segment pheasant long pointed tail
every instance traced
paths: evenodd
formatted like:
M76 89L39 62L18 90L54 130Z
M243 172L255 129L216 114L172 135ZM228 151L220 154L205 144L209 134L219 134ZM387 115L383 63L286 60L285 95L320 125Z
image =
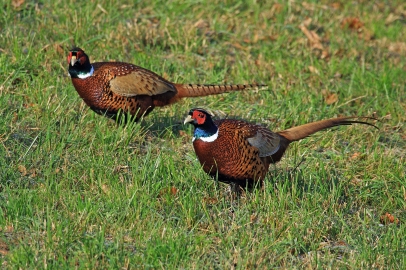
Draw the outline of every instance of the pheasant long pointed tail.
M334 118L310 123L295 127L279 132L277 133L279 134L287 139L291 142L300 140L318 131L336 126L345 125L350 125L355 123L369 125L374 127L378 129L375 125L365 121L355 120L350 119L366 119L375 120L374 118L364 117L340 117L338 118Z
M251 84L241 85L243 84L235 85L211 85L189 84L174 84L178 92L177 98L190 97L196 97L205 96L224 93L236 91L249 90L263 90L267 88L267 85L257 84Z

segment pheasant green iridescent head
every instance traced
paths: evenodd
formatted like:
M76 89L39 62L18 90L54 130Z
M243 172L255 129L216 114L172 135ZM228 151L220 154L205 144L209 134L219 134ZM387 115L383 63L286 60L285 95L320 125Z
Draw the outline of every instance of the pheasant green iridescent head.
M200 108L190 109L189 113L184 122L184 124L188 123L193 124L195 128L193 141L196 139L201 139L207 142L212 141L216 139L218 135L218 128L215 124L212 119L212 114L205 110Z
M82 49L76 47L70 50L67 58L69 66L69 73L72 78L79 78L83 79L88 77L92 75L94 71L94 70L90 62L89 58Z

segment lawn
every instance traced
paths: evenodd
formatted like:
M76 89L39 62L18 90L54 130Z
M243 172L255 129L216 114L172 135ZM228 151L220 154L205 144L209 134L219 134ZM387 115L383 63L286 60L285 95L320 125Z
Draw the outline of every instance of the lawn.
M406 26L406 4L402 1L219 1L120 1L47 1L7 0L1 4L0 34L0 266L5 269L94 269L98 268L231 269L307 268L406 269ZM229 193L227 185L213 181L203 172L192 147L193 128L182 123L190 109L195 107L210 109L220 118L236 118L263 125L275 131L322 119L340 116L373 116L380 130L362 125L346 126L319 132L291 146L280 163L271 167L263 189L247 192L238 198ZM149 69L176 83L239 84L256 82L270 85L268 90L238 92L201 98L186 99L172 106L156 109L140 123L120 125L91 111L78 96L68 75L67 53L73 45L82 47L93 61L125 61Z

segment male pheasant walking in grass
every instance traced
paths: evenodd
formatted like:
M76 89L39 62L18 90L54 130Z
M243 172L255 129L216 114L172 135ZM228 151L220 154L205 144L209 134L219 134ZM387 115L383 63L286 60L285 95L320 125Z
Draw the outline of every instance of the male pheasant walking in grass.
M173 83L150 71L141 67L132 64L120 62L104 62L90 63L89 58L81 48L74 48L68 53L69 72L74 86L80 96L89 107L97 113L117 120L118 113L121 112L123 116L132 115L132 120L136 121L151 112L154 108L169 105L179 101L181 98L206 96L234 91L238 91L250 89L256 89L266 87L266 85L210 85L188 84L179 84Z
M359 117L342 117L323 120L295 127L275 133L262 126L248 123L243 121L227 119L213 121L211 115L203 109L191 109L184 123L191 123L195 127L193 140L193 144L196 154L206 173L213 177L218 176L218 180L223 182L232 184L237 191L238 186L251 188L257 184L261 185L271 163L275 163L281 160L284 153L291 142L300 140L318 131L335 126L346 125L350 125L354 123L364 124L377 127L370 123L362 121L350 120Z

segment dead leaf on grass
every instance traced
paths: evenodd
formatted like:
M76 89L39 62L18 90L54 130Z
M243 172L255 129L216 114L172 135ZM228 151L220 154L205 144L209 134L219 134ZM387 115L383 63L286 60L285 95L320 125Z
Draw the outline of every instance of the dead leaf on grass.
M327 249L331 251L349 252L351 249L350 245L346 242L342 240L335 241L331 241L327 240L328 241L321 242L319 246L319 249Z
M333 9L339 10L340 8L341 10L342 4L338 2L335 2L330 5Z
M103 183L101 187L102 191L106 194L109 194L110 190L111 189L107 186L109 185L104 184Z
M361 153L359 152L355 152L350 158L350 160L354 160L359 158L361 155Z
M20 164L19 166L18 164L18 170L21 174L23 176L27 175L27 170L25 166Z
M399 224L399 219L396 218L391 214L387 212L385 214L380 217L380 223L384 225L393 224L391 223Z
M406 55L406 42L393 42L389 44L388 49L391 52L396 53L402 55Z
M343 20L341 23L341 28L342 28L359 31L363 26L364 24L358 18L354 17L348 17L344 19Z
M165 188L161 189L160 193L159 191L159 196L157 197L162 197L167 194L172 196L176 196L178 192L178 189L176 187L172 186L168 188Z
M312 49L316 49L322 51L319 55L321 59L328 59L330 56L330 52L329 54L328 48L324 47L322 43L322 40L318 34L314 30L310 30L306 27L310 25L312 20L309 18L305 20L304 20L300 26L299 24L299 27L303 33L304 33L308 40Z
M14 111L12 121L13 123L17 122L18 118L18 114L15 112Z
M32 178L33 178L37 176L38 174L37 169L33 168L29 170L30 175L28 176Z
M59 44L54 44L53 46L55 51L60 55L65 55L65 51L63 47Z
M248 51L249 50L248 48L243 46L239 43L237 42L233 42L235 43L230 44L237 49L242 50Z
M16 9L20 7L20 6L24 4L25 0L13 0L11 3L14 8Z
M315 4L311 3L303 2L301 3L304 9L306 10L313 11L317 8Z
M182 137L188 137L189 136L187 132L183 130L179 130L179 135Z
M130 172L130 167L127 165L119 165L114 168L114 172L123 172L127 173Z
M203 197L203 202L204 202L209 205L215 204L218 203L218 199L214 197L205 197L204 199Z
M329 54L328 50L323 50L320 56L321 59L325 59L329 58L330 54Z
M199 19L194 25L194 27L201 29L205 29L210 27L209 21L203 19Z
M399 20L403 19L402 18L401 16L393 14L394 13L390 13L386 19L385 20L385 24L387 25L391 24L396 21Z
M299 25L300 30L303 32L308 39L312 48L317 49L323 50L324 48L321 42L321 39L318 34L314 31L309 31L305 25L305 24L300 24L302 25Z
M313 66L308 66L309 71L312 73L319 75L319 70Z
M172 186L170 190L170 193L174 196L178 193L178 189Z
M310 26L312 22L312 18L309 17L305 19L302 23L306 28Z
M1 238L0 240L0 255L7 255L9 252L9 247Z
M327 93L324 97L325 101L327 105L330 105L337 102L338 100L338 95L335 93Z
M358 38L362 39L366 41L370 41L370 40L374 39L374 34L369 30L364 29L361 31L359 31L358 36Z
M278 3L275 3L271 8L271 14L279 14L283 9L283 5Z

